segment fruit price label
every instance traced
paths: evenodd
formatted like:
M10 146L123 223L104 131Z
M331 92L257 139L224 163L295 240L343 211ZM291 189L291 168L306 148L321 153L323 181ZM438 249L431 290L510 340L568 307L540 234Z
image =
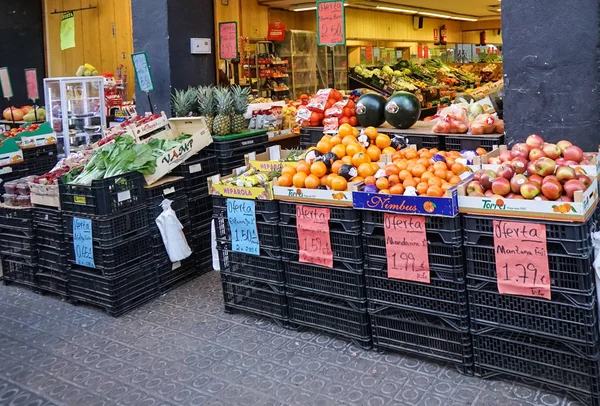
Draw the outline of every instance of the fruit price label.
M331 248L330 230L329 229L330 209L313 207L309 206L297 205L296 211L297 219L297 233L298 237L300 262L308 263L333 268L333 252Z
M321 46L329 46L342 45L346 43L345 26L345 21L344 0L323 0L317 2L317 18L318 44Z
M255 203L253 200L233 199L227 199L227 217L231 235L232 251L247 254L256 255L260 255L260 249L255 212Z
M95 268L93 245L92 224L92 220L83 218L73 217L72 231L73 233L73 245L75 256L75 261L77 265L93 268Z
M37 69L34 68L30 69L25 69L25 74L27 90L28 98L35 102L39 97L38 85L37 74Z
M406 280L426 283L430 283L430 268L428 258L428 251L426 231L425 218L421 216L415 216L385 213L384 216L384 229L386 245L387 264L388 278Z
M219 39L220 55L220 59L227 60L232 60L237 59L238 49L238 41L237 22L223 22L219 24Z
M494 246L496 262L497 284L500 293L505 294L545 298L551 300L550 278L546 238L546 226L542 224L494 220L493 226L494 232Z

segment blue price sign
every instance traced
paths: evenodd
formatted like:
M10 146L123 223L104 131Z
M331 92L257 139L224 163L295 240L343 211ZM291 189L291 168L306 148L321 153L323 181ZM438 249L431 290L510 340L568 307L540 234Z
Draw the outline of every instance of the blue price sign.
M255 255L259 255L260 251L255 212L255 202L251 200L233 199L227 199L227 215L231 234L232 246L232 251Z
M92 237L92 222L90 219L86 219L74 217L73 220L73 241L76 264L87 267L95 268Z

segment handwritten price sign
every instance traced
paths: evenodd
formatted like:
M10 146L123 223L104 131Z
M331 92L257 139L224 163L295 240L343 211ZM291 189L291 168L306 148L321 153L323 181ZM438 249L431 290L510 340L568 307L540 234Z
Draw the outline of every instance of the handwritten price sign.
M227 216L231 234L232 246L232 251L237 252L254 255L260 255L260 248L256 222L255 209L255 202L251 200L233 199L227 199Z
M494 220L494 239L498 290L502 294L506 294L546 298L551 299L550 279L546 237L546 226L542 224L503 221Z
M317 18L318 44L321 46L327 46L344 45L346 41L345 28L345 21L344 0L323 0L317 2Z
M333 268L333 253L331 249L330 231L329 229L330 209L326 208L320 208L308 206L298 205L296 210L297 218L297 231L298 237L300 262L304 262L326 267Z
M220 59L225 60L232 60L237 59L238 49L238 39L237 22L224 22L219 24L219 37L220 55Z
M384 218L384 228L386 243L386 251L388 266L388 278L406 280L426 283L430 283L430 270L428 258L428 252L425 221L425 217L385 213Z

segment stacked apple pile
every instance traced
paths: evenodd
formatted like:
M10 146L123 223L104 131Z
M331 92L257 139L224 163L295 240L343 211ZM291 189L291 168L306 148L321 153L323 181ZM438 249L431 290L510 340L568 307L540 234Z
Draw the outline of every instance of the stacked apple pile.
M525 142L516 144L509 150L503 151L499 157L492 157L487 161L491 164L501 164L497 170L481 169L475 172L474 179L467 186L467 195L475 197L500 197L514 199L533 199L538 200L572 202L576 191L585 191L592 183L592 179L586 175L578 165L589 165L591 157L585 156L581 148L573 145L568 141L561 141L556 144L547 143L538 135L530 135Z

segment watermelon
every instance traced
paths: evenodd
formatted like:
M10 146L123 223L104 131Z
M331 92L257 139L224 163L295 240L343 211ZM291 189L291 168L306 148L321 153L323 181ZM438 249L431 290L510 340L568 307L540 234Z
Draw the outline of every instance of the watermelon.
M421 110L421 105L418 99L414 94L407 92L395 92L388 100L385 106L384 111L385 118L388 123L394 127L400 129L407 129L413 126L419 119Z
M359 99L355 107L356 115L359 125L365 127L371 126L375 127L379 127L385 122L384 109L386 102L385 98L378 94L364 94Z

